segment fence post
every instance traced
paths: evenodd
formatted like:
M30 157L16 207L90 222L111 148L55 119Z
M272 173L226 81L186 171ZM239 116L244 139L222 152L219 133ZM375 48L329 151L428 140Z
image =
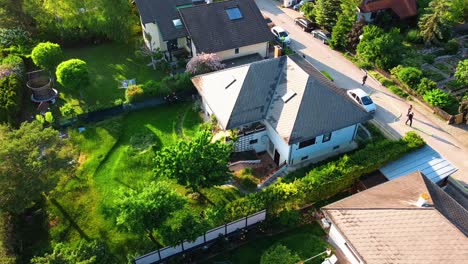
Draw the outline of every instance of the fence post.
M161 260L161 258L160 249L158 247L158 252L159 260Z
M183 243L184 243L182 240L181 244L182 250L183 253L185 251Z
M205 231L203 237L204 235L204 244L206 244L206 233Z
M248 216L246 216L245 219L245 228L247 228L248 224Z
M225 224L225 235L229 234L227 232L227 224Z

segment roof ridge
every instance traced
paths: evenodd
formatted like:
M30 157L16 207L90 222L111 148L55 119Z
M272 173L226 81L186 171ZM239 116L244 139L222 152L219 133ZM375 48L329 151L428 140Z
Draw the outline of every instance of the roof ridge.
M238 94L234 103L233 108L230 112L228 120L226 124L225 128L228 128L231 122L231 118L234 110L239 100L241 94L245 86L245 82L247 78L251 72L251 65L253 64L247 64L248 68L247 72L246 73L241 86ZM230 69L232 69L231 67Z

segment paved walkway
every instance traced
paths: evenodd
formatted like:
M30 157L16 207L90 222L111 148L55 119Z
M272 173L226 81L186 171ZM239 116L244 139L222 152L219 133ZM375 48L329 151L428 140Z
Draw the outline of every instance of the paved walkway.
M369 78L363 89L370 93L378 108L375 117L375 122L395 138L399 138L407 132L413 130L419 133L430 146L455 165L459 170L453 176L468 185L468 129L466 125L458 127L448 125L442 120L433 114L431 110L415 102L410 102L400 98L378 83ZM263 13L270 17L274 23L288 31L292 39L291 48L301 54L318 69L327 71L335 80L336 84L340 87L348 89L360 87L364 73L356 66L342 55L323 44L308 33L304 32L298 27L294 25L293 19L301 15L292 9L280 8L280 3L272 0L256 0L257 4ZM412 127L404 125L406 112L411 103L415 113Z

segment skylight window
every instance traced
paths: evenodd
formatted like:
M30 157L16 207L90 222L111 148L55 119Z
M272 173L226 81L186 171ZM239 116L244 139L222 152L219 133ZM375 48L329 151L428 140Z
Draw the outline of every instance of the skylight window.
M225 9L228 16L230 20L234 20L243 18L242 14L239 8L237 7L233 7L235 8L231 8Z
M227 78L227 84L225 88L226 89L227 89L233 84L237 81L236 80L234 76L231 76Z
M182 27L182 23L180 19L176 19L172 21L175 27L177 28L181 28Z
M282 98L283 102L286 103L293 98L296 94L296 92L292 91L288 91Z

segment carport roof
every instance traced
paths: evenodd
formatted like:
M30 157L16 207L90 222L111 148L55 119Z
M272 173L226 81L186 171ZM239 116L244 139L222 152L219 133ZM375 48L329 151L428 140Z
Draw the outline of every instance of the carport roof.
M456 167L429 146L426 145L422 148L404 156L398 160L391 163L381 168L380 171L384 174L387 179L392 180L416 171L420 171L434 183L438 183L458 170Z

